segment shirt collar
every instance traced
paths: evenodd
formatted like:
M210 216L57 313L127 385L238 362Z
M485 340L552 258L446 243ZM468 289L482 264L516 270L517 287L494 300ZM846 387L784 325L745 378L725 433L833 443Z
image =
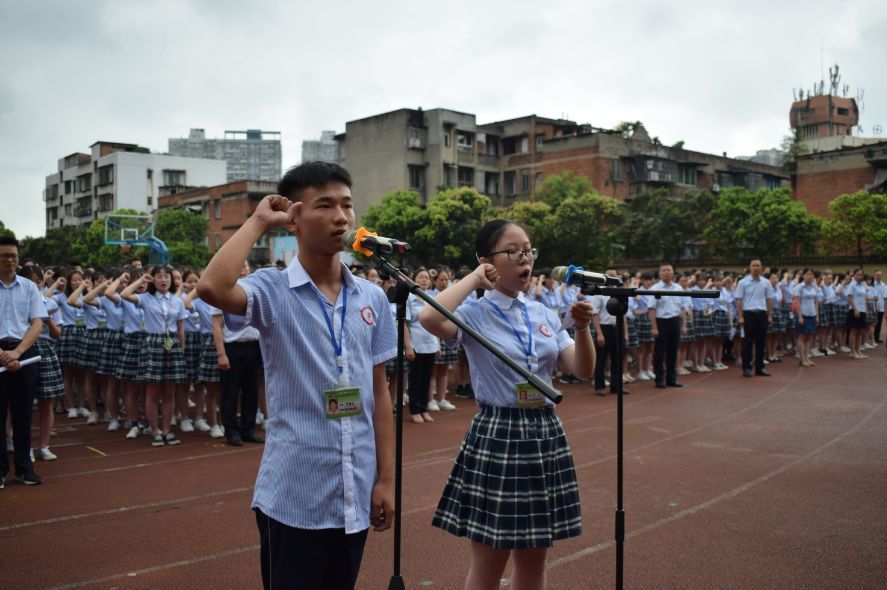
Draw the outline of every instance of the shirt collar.
M12 283L8 286L0 279L0 284L4 288L13 288L17 285L22 284L23 277L21 275L15 274Z
M167 291L167 293L163 295L160 291L155 291L155 297L158 299L163 299L170 300L172 299L172 295L171 291Z
M514 303L520 299L520 294L517 299L512 298L497 290L488 290L484 292L484 297L502 309L510 309Z
M313 282L296 255L286 270L289 287L294 288ZM343 282L352 293L361 291L359 284L345 263L340 260Z

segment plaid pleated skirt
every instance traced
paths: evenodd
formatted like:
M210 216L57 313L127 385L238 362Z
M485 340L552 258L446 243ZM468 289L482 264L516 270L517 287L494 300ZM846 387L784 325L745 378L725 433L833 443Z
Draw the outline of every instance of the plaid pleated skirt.
M457 349L450 348L441 341L441 349L439 357L437 359L435 364L440 365L449 365L458 362L459 354Z
M694 310L694 325L697 338L704 338L716 336L714 329L711 315L706 314L704 311Z
M120 380L134 382L144 382L145 365L145 334L141 332L132 332L134 333L124 334L121 343L121 360L116 366L115 376Z
M652 334L652 324L648 316L645 314L637 317L634 319L638 335L638 339L640 343L650 343L656 341Z
M679 342L694 342L696 339L695 323L691 320L685 320L685 324L686 328L684 333L679 336Z
M196 378L197 383L216 383L220 382L220 370L218 364L218 353L216 349L212 334L204 334L203 341L200 350L199 366Z
M38 361L39 367L39 379L36 390L36 397L39 399L47 399L63 397L65 392L63 376L61 371L61 367L56 354L55 345L52 341L39 337L35 344L38 355L42 358Z
M767 329L767 334L785 333L785 323L786 317L781 308L773 308L771 315L771 320L768 324Z
M123 332L116 330L108 330L102 345L96 368L97 374L107 375L116 377L117 367L122 361L122 354Z
M78 366L77 361L77 351L79 347L79 342L84 339L86 331L84 326L70 325L63 325L61 328L61 336L56 351L57 357L60 363L65 365Z
M832 304L832 315L831 322L832 326L841 327L846 326L849 309L849 305L843 304Z
M156 334L150 333L145 335L145 350L144 381L151 383L182 383L188 381L188 375L183 352L181 348L177 334ZM168 351L164 349L163 342L168 336L173 342L172 348Z
M103 347L109 331L105 328L97 328L92 330L87 329L85 338L80 340L80 345L77 350L77 363L79 367L93 371L97 370Z
M832 324L832 312L831 310L832 304L824 303L820 302L819 305L819 315L820 321L819 326L822 328L830 327Z
M189 380L193 381L197 379L200 367L200 361L203 350L204 340L206 335L199 332L185 332L186 341L184 355L187 374Z
M626 348L637 348L639 345L639 341L638 332L636 324L636 320L627 317L626 320L627 325L628 337L626 345Z
M870 301L866 301L866 323L869 325L874 325L877 321L877 314L874 302Z
M715 310L711 316L712 322L713 335L717 337L728 337L730 329L730 321L728 312L724 310Z
M560 420L552 408L529 409L481 406L464 439L433 519L433 525L459 537L465 537L496 549L548 548L557 540L581 535L581 516L578 486L571 452Z

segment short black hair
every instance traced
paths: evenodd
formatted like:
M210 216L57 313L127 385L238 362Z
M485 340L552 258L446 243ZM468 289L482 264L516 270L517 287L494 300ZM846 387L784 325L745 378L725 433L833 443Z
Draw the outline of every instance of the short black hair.
M7 235L0 235L0 246L14 246L18 249L20 245L19 242L15 237Z
M277 193L291 200L298 201L303 190L311 187L316 188L324 186L332 182L340 182L351 188L353 179L346 169L335 163L316 161L309 161L288 169L279 182L277 188Z

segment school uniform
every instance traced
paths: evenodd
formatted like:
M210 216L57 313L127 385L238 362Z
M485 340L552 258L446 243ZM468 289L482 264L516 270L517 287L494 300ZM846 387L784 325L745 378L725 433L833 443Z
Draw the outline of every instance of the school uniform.
M427 304L414 294L410 294L407 301L406 317L410 335L410 342L415 354L414 358L410 365L408 377L408 383L410 414L415 415L427 412L428 394L435 363L437 353L440 349L439 339L427 331L419 321L419 314Z
M604 339L604 345L600 345L597 339L593 340L596 351L596 358L594 380L596 390L601 390L605 388L605 371L609 368L608 357L615 350L617 338L623 337L622 334L617 333L616 318L607 311L606 306L609 296L595 295L590 298L593 311L593 315L597 316Z
M794 286L787 282L783 282L780 287L781 293L781 302L779 309L781 316L780 333L787 333L792 331L794 327L791 310L793 293Z
M697 338L708 338L715 335L711 315L713 312L713 300L704 298L692 298L691 300L693 311L695 334ZM703 290L695 284L689 291L699 291Z
M637 319L645 315L647 310L645 304L639 303L636 297L628 298L628 312L625 317L627 332L627 338L626 349L630 349L637 348L640 343L637 325Z
M858 282L854 280L848 286L845 290L848 297L848 303L850 306L847 315L847 325L852 328L864 328L866 325L866 300L868 295L867 286L863 280ZM859 317L855 315L854 310L859 312Z
M768 322L768 300L773 297L774 291L768 279L760 276L756 279L749 275L738 282L735 296L738 301L742 301L742 311L744 323L744 336L742 346L742 364L744 373L752 370L752 346L755 350L754 365L757 372L761 374L764 370L765 347Z
M0 372L0 424L5 428L8 413L11 419L13 433L15 474L23 478L33 472L33 465L30 458L33 397L39 376L38 364L31 364L14 371ZM33 319L47 317L46 309L36 284L16 274L10 285L0 280L0 349L7 351L16 349L30 329L30 323ZM9 455L4 449L0 454L0 476L5 477L9 470ZM19 362L37 355L37 348L33 345L20 356Z
M782 288L772 289L772 293L769 298L771 303L771 311L772 321L768 323L767 330L767 335L785 332L785 320L791 321L790 315L783 315L782 309L783 304Z
M196 383L220 383L220 371L218 363L218 353L213 335L213 317L224 315L221 310L199 299L195 299L192 303L200 318L202 341L200 348L199 364L196 379Z
M833 310L834 314L832 320L832 325L836 327L841 328L846 326L849 312L849 308L848 293L849 285L838 284L835 288L835 297Z
M866 291L866 325L873 325L877 322L876 301L876 295L873 286L867 284Z
M655 301L655 297L651 295L644 295L636 297L635 310L636 314L641 314L633 316L636 326L638 339L640 344L654 342L652 331L652 323L649 318L648 311Z
M819 301L819 309L820 327L826 328L833 325L832 321L834 313L833 308L835 296L835 290L831 285L823 284L820 289L821 291L821 297Z
M37 354L42 358L39 362L39 373L36 392L37 399L49 399L63 397L65 392L63 377L55 349L55 341L51 334L48 322L44 318L44 323L36 344ZM58 325L61 325L62 319L58 303L52 298L42 297L45 306L48 318Z
M201 355L203 351L205 336L202 327L200 315L196 308L192 310L185 309L186 318L184 326L185 330L185 347L184 354L187 373L189 381L195 381L199 372ZM184 294L181 297L184 307Z
M817 307L821 297L820 289L814 284L807 285L803 282L793 288L792 292L792 296L798 298L800 302L798 312L804 319L803 325L799 321L796 325L796 332L799 334L815 334L817 326Z
M581 534L581 517L577 482L570 448L552 402L525 385L521 377L472 339L464 337L460 329L454 341L463 345L467 354L477 402L480 407L464 439L431 524L453 534L499 549L548 548L556 541ZM550 382L559 354L574 343L560 326L556 313L538 302L515 300L497 291L487 291L480 300L463 302L455 312L460 319L498 345L505 354L526 366L543 381Z
M188 374L178 336L178 321L186 319L187 315L181 300L169 292L163 294L158 292L137 294L138 304L144 312L145 338L144 342L145 346L144 379L145 383L181 383L188 381Z
M730 322L730 307L733 303L733 293L728 289L721 286L720 293L720 297L714 301L714 310L712 314L712 327L714 336L725 338L729 337L731 325Z
M146 374L145 363L146 359L144 310L139 306L125 299L121 299L121 309L123 313L123 335L121 343L121 349L120 362L116 365L114 375L118 380L139 383L144 383Z
M683 307L683 297L664 296L658 299L654 297L650 307L655 313L655 319L659 335L655 340L653 366L654 364L655 381L658 386L677 383L676 365L678 345L680 337L681 318ZM685 291L678 283L673 282L666 286L664 282L660 281L653 286L652 290L663 290L679 292Z
M887 300L887 284L881 281L874 281L873 286L876 299L876 304L875 308L877 315L875 333L875 342L880 343L881 341L881 328L885 311L885 300Z
M85 338L81 340L82 345L78 350L77 357L80 368L95 372L97 368L107 334L107 317L105 311L100 308L90 304L83 303L81 298L81 304L86 320L86 329Z
M252 503L261 537L260 557L266 588L270 577L279 581L281 587L323 587L329 580L316 577L330 569L356 575L370 519L371 493L377 477L375 434L372 419L375 407L373 368L396 355L397 337L385 294L373 283L353 276L345 265L341 265L343 283L335 303L326 300L296 257L284 271L261 269L239 281L248 301L245 316L225 315L226 326L236 330L246 323L258 330L266 371L266 393L270 415L266 443L259 469ZM293 536L318 549L306 555L272 539ZM333 400L351 411L329 411Z
M96 368L96 373L116 378L118 367L122 359L121 354L124 336L123 329L123 308L120 303L116 303L107 297L102 296L98 298L101 309L105 312L106 329Z
M68 295L57 290L52 297L58 304L62 319L61 336L57 345L57 356L61 365L78 366L77 357L77 352L81 346L80 341L85 339L85 324L86 320L82 309L68 304Z
M693 303L691 298L686 297L679 298L681 309L681 314L684 319L684 329L679 338L679 343L690 343L695 342L697 338L696 329L693 312Z

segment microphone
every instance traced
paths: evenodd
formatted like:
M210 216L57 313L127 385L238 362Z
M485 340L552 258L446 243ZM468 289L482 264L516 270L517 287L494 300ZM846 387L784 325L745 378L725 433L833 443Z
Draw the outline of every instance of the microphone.
M407 243L391 238L379 236L374 232L370 232L363 227L358 229L346 231L342 236L342 242L345 247L362 253L368 256L376 254L392 254L390 253L404 254L410 251L411 247Z
M582 267L571 266L567 267L563 266L553 267L550 277L559 282L582 287L590 285L613 286L621 286L623 282L619 278L589 271L585 271Z

